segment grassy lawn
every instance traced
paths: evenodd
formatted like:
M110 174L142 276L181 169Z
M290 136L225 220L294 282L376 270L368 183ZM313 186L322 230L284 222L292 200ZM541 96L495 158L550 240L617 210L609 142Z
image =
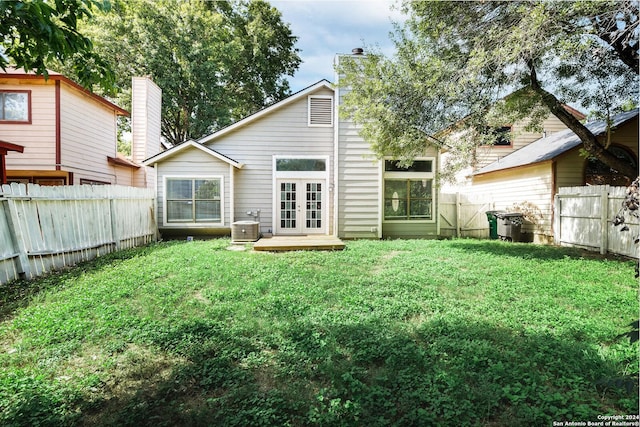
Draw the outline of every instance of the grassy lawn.
M597 421L600 414L638 414L638 346L616 336L628 331L627 325L638 317L638 287L631 262L604 259L573 250L489 241L353 241L341 252L295 252L282 254L228 251L228 240L165 243L118 253L37 281L4 287L0 296L0 425L179 426L200 425L215 426L355 426L419 425L456 426L551 426L553 421Z

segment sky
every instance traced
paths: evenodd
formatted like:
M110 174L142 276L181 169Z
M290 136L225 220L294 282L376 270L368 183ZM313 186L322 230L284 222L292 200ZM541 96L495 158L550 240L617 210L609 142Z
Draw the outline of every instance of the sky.
M336 54L351 53L352 49L361 47L374 46L386 54L392 54L394 50L389 33L393 31L392 22L402 21L403 16L397 8L391 9L397 3L393 0L273 0L269 2L282 13L282 20L290 25L293 35L299 37L296 47L300 50L299 55L303 61L293 78L288 78L293 93L324 79L334 82L333 60Z

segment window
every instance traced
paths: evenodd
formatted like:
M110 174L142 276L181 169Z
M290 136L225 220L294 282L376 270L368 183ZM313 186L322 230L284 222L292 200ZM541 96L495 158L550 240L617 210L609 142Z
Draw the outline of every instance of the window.
M166 178L166 214L167 222L172 223L222 223L222 178Z
M489 128L490 127L485 128L484 134L490 137L489 139L493 142L486 145L491 146L512 147L511 138L512 137L511 133L512 127L510 126L501 126L503 127Z
M384 220L432 220L432 180L428 179L385 179L384 200Z
M585 171L585 185L601 185L624 186L629 186L632 180L622 175L599 160L594 158L589 158L587 161ZM638 164L634 155L625 148L621 146L614 146L609 147L609 151L618 158L632 165L637 170Z
M80 180L80 184L83 185L110 185L110 183L105 181L101 181L89 179L81 178Z
M276 158L276 171L283 172L312 171L326 171L326 159L299 158Z
M30 114L30 91L0 91L0 122L19 122L30 123L31 119Z
M329 127L333 125L333 98L329 96L310 96L308 99L308 126L322 126Z
M495 135L494 146L511 146L511 126L502 126L504 127L494 128L492 134Z
M397 161L393 160L385 160L385 172L423 172L428 173L432 171L433 160L417 160L413 162L413 164L407 167L402 167L398 165Z
M416 160L408 167L401 167L396 160L384 160L384 220L390 221L401 220L425 220L430 221L434 220L433 205L434 194L433 181L434 175L433 171L434 163L434 159Z

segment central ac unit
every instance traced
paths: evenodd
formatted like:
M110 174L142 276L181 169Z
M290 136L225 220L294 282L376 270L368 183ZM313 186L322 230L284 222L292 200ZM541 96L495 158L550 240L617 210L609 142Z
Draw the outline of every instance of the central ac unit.
M253 221L237 221L232 223L231 232L231 238L233 242L254 242L258 240L259 236L259 222Z

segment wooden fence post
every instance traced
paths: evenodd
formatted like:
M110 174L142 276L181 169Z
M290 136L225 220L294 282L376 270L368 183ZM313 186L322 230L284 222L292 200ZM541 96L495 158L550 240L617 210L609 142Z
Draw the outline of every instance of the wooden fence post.
M455 204L456 214L456 237L460 239L461 233L461 209L460 192L456 192L456 200Z
M112 196L109 201L111 222L111 237L115 244L115 249L116 251L120 250L121 246L120 237L118 231L117 221L116 214L116 199Z
M606 254L608 250L608 237L609 232L608 221L608 213L609 191L609 184L602 187L600 196L601 202L601 216L600 221L601 235L600 254Z
M18 211L15 205L16 201L9 198L7 200L6 207L4 208L9 230L9 233L14 246L14 250L18 253L18 273L23 274L28 278L32 278L32 274L27 250L24 244L24 238L20 224Z
M559 194L555 194L554 198L553 215L553 226L554 240L555 244L560 245L561 243L561 218L562 220L561 211L561 200Z

